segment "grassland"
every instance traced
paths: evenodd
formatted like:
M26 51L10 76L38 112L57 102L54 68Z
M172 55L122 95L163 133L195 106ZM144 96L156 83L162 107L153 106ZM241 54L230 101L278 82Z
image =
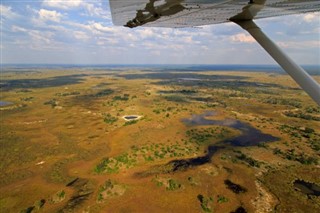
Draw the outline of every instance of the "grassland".
M293 182L298 179L320 185L320 109L287 75L259 72L226 72L222 71L170 72L145 71L130 69L118 71L114 70L38 70L1 72L1 100L14 104L0 107L1 118L0 159L0 212L244 212L289 212L293 209L297 212L320 212L320 196L305 194L294 186ZM280 138L276 141L247 146L235 146L227 142L242 134L241 130L225 125L187 125L182 120L208 111L215 112L207 115L206 119L226 121L233 120L241 121L264 133ZM129 121L123 119L123 115L139 115L141 119ZM319 83L320 76L314 76Z

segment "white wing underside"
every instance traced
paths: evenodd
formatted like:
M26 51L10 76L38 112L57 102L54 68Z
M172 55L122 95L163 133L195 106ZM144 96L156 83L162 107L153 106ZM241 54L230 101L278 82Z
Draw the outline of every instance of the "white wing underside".
M234 17L241 13L246 6L250 4L250 0L110 0L113 23L116 25L132 27L142 26L157 27L189 27L222 23L227 22ZM249 19L257 19L277 16L320 11L320 0L251 0L251 4L262 6Z

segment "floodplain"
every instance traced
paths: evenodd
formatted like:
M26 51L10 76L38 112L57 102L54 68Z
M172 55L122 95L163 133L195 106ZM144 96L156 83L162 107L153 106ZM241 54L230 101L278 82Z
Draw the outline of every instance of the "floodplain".
M320 108L298 86L289 76L278 72L250 71L185 70L127 67L118 67L106 69L83 68L35 69L8 69L1 73L0 88L1 137L0 142L0 212L224 212L320 212ZM315 79L320 83L320 76L315 74Z

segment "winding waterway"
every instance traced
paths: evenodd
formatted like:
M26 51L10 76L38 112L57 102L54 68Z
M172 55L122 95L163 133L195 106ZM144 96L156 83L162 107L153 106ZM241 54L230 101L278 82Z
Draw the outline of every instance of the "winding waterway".
M184 169L194 166L202 165L209 162L214 154L221 149L227 148L227 146L240 146L242 147L255 146L262 143L277 141L278 138L268 134L263 133L259 130L251 126L250 124L233 119L215 120L208 119L207 117L216 115L218 113L211 111L209 111L202 114L194 115L190 118L182 119L182 122L187 125L196 126L200 126L217 125L229 127L236 129L241 131L241 135L230 139L224 140L213 145L208 145L207 151L205 155L200 157L171 161L170 163L173 167L173 171Z

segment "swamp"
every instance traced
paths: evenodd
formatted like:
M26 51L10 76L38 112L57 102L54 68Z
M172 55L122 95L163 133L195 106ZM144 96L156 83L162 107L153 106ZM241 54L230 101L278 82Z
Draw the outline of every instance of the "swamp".
M262 70L251 71L196 69L120 67L99 69L57 68L58 69L4 70L1 74L0 84L1 88L0 101L1 124L0 153L0 212L196 212L288 212L293 209L297 212L320 212L319 181L320 171L320 109L298 86L290 77L282 73ZM320 83L320 76L314 75L315 79Z

